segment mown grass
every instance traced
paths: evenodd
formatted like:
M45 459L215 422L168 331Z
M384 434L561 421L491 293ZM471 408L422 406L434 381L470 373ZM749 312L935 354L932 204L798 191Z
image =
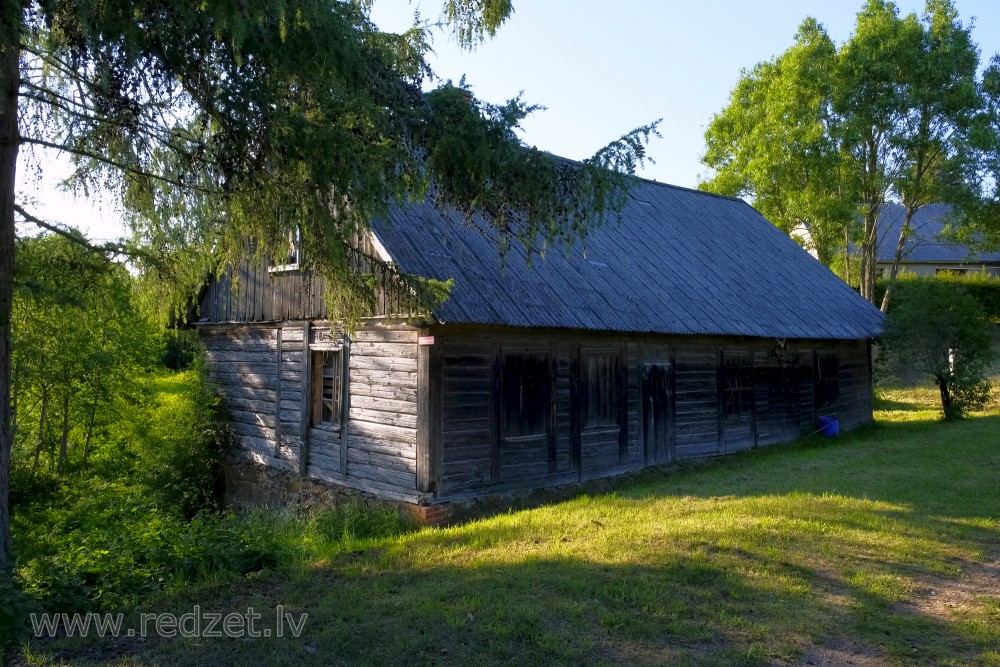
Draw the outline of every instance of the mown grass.
M882 394L876 424L836 439L809 438L796 443L633 477L606 493L584 495L540 508L516 511L446 529L428 529L368 541L349 549L300 549L286 531L283 538L298 563L237 580L207 582L140 605L142 611L189 612L193 606L224 612L263 611L262 627L270 628L274 608L309 616L300 637L226 639L66 640L28 645L32 663L209 664L634 664L749 665L853 662L860 665L1000 665L1000 412L994 410L954 424L938 422L933 393L899 391Z

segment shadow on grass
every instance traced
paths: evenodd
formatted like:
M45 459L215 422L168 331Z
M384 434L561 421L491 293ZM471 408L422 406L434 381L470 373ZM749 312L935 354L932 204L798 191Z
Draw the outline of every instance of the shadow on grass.
M939 406L931 405L926 405L909 401L898 400L887 398L877 398L874 402L874 409L877 411L882 410L886 411L907 412L922 412L939 408Z
M89 644L85 649L62 645L56 652L59 661L126 659L127 664L401 664L436 665L515 664L612 664L733 665L778 664L800 660L812 644L830 636L850 636L860 643L858 650L920 664L962 663L981 650L949 625L927 616L893 613L894 593L879 588L877 578L842 576L756 551L706 542L687 554L664 549L647 555L642 562L602 563L571 555L498 562L485 558L478 562L409 567L383 563L375 553L364 561L316 569L299 578L259 585L247 584L226 599L201 598L193 591L170 607L178 615L194 606L223 613L244 612L248 605L263 613L262 628L273 627L273 610L280 604L288 613L309 615L302 636L265 639L151 639L143 644ZM418 542L442 536L427 532Z

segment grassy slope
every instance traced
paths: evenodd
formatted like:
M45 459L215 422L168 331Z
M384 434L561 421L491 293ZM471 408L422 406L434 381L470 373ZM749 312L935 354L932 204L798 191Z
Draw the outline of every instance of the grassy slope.
M853 660L855 664L1000 664L1000 414L996 411L955 424L937 424L934 411L915 405L901 392L889 396L875 426L834 440L813 439L688 467L673 475L653 470L618 486L616 492L577 498L532 510L518 511L444 530L425 530L251 581L203 586L155 605L181 614L195 604L222 611L271 610L278 604L309 617L301 638L238 640L179 639L34 646L64 660L109 660L135 664L462 664L521 663L774 664Z

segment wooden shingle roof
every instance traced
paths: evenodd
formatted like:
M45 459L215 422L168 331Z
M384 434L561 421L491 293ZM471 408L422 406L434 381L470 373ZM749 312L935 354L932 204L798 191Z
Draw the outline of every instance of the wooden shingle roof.
M613 222L593 231L568 254L560 248L528 260L524 248L514 243L502 259L495 241L467 225L458 214L445 215L427 203L395 208L387 218L372 225L376 237L403 271L440 280L455 279L455 288L435 316L441 322L679 334L712 334L780 338L865 339L881 334L883 315L744 201L639 179L631 191L619 225Z

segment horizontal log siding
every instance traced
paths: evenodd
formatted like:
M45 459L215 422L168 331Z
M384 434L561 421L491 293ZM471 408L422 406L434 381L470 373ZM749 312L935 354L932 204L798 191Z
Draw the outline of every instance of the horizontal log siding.
M298 436L298 404L287 400L288 394L299 391L297 382L278 378L278 330L275 326L246 325L235 327L212 327L201 330L208 379L216 384L228 410L232 428L250 459L257 463L297 472L300 442ZM297 343L291 340L290 330L284 330L282 339L283 357L281 375L285 378L297 378L299 360L290 358L289 347L297 345L301 351L301 329ZM276 451L275 442L278 417L278 386L280 381L282 385L281 400L281 447Z
M415 473L416 447L416 370L417 330L380 328L355 332L349 351L347 469L342 470L341 425L318 424L309 427L308 476L410 503L417 500ZM303 322L287 322L278 324L206 325L200 330L210 380L217 384L227 406L232 427L246 453L253 462L298 472L302 405L311 394L302 395L303 363L310 363L309 356L303 354ZM311 328L311 343L334 339L337 335L327 322ZM278 328L281 332L280 372L278 358ZM276 455L275 440L280 431L281 446Z
M850 429L869 422L872 417L872 399L868 369L869 364L867 346L864 341L857 341L831 350L837 352L840 375L839 388L839 396L836 407L836 415L840 422L841 428Z
M350 386L348 425L346 482L378 493L416 497L417 348L418 331L384 329L358 330L352 339L349 358Z
M677 460L724 454L758 445L788 441L815 430L812 378L812 361L817 350L837 352L842 371L841 397L836 407L845 429L871 420L871 403L867 385L867 349L865 341L792 341L779 351L775 342L752 339L605 336L574 332L538 332L519 330L496 333L470 328L440 326L434 329L436 340L441 347L441 376L440 443L443 464L439 499L457 499L515 489L611 475L643 466L644 461L641 422L641 375L643 363L673 363L673 435ZM555 352L554 395L555 471L539 476L539 451L515 440L506 442L491 428L494 372L493 357L500 349L522 346L537 350L548 344ZM622 352L627 419L625 460L620 460L616 427L582 429L574 436L572 378L577 361L588 353L618 347ZM739 356L751 364L755 413L727 420L720 412L719 355ZM514 479L519 450L524 448L523 478ZM494 478L493 455L502 447L500 475ZM576 463L574 437L578 437L583 467ZM787 386L774 383L779 377Z
M436 342L441 346L441 432L442 464L441 479L442 495L465 490L482 488L492 483L491 401L493 373L491 343L489 339L469 340L445 340Z
M718 352L715 346L680 343L675 349L675 400L676 458L680 460L712 455L720 452L719 431Z
M610 475L641 467L644 461L641 422L641 376L643 364L673 362L673 435L677 460L708 456L746 447L786 441L817 429L813 397L813 365L817 354L836 353L840 373L838 401L822 411L838 417L844 430L869 422L872 414L868 351L866 341L792 341L780 349L770 341L747 339L602 335L583 332L503 331L439 325L430 329L436 339L437 409L433 415L441 430L429 445L436 472L436 499L445 501ZM397 500L418 501L424 496L416 491L417 447L417 329L378 327L358 331L350 344L347 451L342 457L340 430L334 427L310 428L309 475ZM298 436L303 394L301 384L303 365L302 321L265 325L209 325L201 328L209 377L218 384L229 409L233 427L253 461L295 471L301 444ZM548 350L553 362L554 458L542 457L545 450L525 445L522 457L516 439L500 443L493 358L506 346ZM581 382L580 354L613 348L620 351L626 420L625 441L619 441L614 428L586 430L573 422L581 417L574 377ZM753 370L754 417L728 421L720 411L719 360L726 354L750 358ZM314 342L333 335L327 322L313 325ZM601 457L586 457L587 447L600 449ZM283 327L279 363L277 327ZM275 450L276 431L281 433L281 446ZM500 453L496 443L508 446Z

